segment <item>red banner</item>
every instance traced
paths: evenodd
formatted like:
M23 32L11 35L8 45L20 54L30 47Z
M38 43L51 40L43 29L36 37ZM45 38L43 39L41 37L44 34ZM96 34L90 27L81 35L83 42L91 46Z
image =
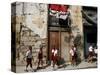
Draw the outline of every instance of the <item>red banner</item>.
M67 12L68 8L68 6L56 4L50 4L49 7L49 9L57 11Z

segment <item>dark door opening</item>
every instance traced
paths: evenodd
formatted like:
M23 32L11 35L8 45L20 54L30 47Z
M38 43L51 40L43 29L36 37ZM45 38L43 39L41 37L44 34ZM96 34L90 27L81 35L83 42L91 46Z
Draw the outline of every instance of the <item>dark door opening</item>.
M88 49L91 44L92 44L92 46L98 45L97 44L97 27L93 26L87 26L89 25L85 26L84 27L84 57L87 58L88 54Z

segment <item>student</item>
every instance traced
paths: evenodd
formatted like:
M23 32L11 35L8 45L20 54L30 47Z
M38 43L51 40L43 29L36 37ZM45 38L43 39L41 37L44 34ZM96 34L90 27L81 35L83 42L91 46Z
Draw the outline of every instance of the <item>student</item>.
M73 48L74 52L74 65L77 65L77 55L78 57L77 53L77 49L75 44Z
M89 51L88 58L88 62L92 62L93 56L94 52L93 54L93 49L92 45L90 45L88 51Z
M54 68L57 63L57 56L58 50L55 48L53 48L52 51L52 56L53 68Z
M40 47L40 49L38 55L38 61L39 59L38 63L38 67L36 68L39 68L40 64L41 64L43 68L43 47Z
M74 53L74 46L72 46L72 48L70 50L71 61L71 65L74 65L75 60Z
M27 62L26 67L26 71L29 71L27 69L30 64L30 68L32 69L33 72L32 63L32 57L33 59L32 52L32 46L29 46L29 48L26 53L26 64Z

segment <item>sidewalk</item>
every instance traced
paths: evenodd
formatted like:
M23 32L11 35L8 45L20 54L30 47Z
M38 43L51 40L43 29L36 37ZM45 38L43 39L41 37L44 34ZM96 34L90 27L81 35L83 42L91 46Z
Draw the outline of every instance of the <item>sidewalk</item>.
M82 61L79 65L75 66L69 65L66 64L66 67L58 68L56 67L55 69L56 71L69 70L82 69L93 68L97 68L97 63L96 62L92 63L87 63L89 62ZM41 72L50 71L54 71L53 67L51 66L49 66L44 69L40 69L35 72ZM24 69L25 71L25 66L16 66L16 72L21 73L21 72L25 72ZM34 69L36 69L36 66L33 66ZM31 72L30 70L29 72Z

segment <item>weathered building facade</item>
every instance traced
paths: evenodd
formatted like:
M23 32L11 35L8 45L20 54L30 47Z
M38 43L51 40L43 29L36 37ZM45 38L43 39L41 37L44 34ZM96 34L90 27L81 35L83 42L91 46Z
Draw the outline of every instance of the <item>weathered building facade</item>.
M15 49L16 47L15 51L16 49L16 60L18 57L18 60L23 60L24 56L25 56L25 52L27 51L28 46L30 46L31 44L33 51L33 55L35 60L37 59L37 55L41 44L44 45L43 52L44 56L47 56L47 11L48 13L47 8L47 4L39 4L27 3L21 2L17 2L13 4L12 5L12 26L13 28L11 29L17 28L13 31L15 32L16 45Z
M82 56L78 56L82 59L84 58L83 55L84 55L83 52L84 48L83 47L83 26L82 19L82 15L81 10L83 9L79 6L74 6L60 5L54 4L54 5L52 4L51 8L49 8L49 16L48 20L49 18L48 29L48 47L49 53L48 51L49 57L50 59L51 55L51 48L52 50L53 46L57 46L55 47L60 51L58 52L60 57L64 58L65 61L69 62L70 60L70 56L69 52L72 46L72 45L76 44L77 46L78 51L81 55ZM66 20L62 19L64 20L61 19L64 18L63 16L66 16L67 20L65 19ZM53 6L56 7L56 8L53 8ZM59 9L56 9L57 7ZM50 11L53 10L53 12ZM55 11L54 15L53 13ZM67 14L62 14L65 13ZM64 9L65 7L65 11ZM51 16L53 15L53 17ZM60 14L61 16L59 16ZM58 18L60 17L60 19ZM53 18L53 20L51 19Z
M34 59L37 60L37 55L41 44L42 46L43 44L43 55L46 59L44 60L50 60L51 56L51 49L55 46L58 50L59 56L62 58L68 63L70 62L70 58L69 51L71 49L72 45L76 44L80 59L83 60L84 58L84 45L83 28L83 24L82 12L82 7L80 6L76 6L58 5L59 6L60 6L66 10L68 11L64 11L60 10L60 12L57 10L52 11L53 15L53 17L51 17L51 12L50 4L34 3L21 2L17 2L12 4L12 16L11 14L12 22L12 32L16 35L15 39L16 45L15 49L16 55L16 60L18 57L18 60L23 60L24 55L25 57L25 53L26 51L28 46L30 45L32 46L33 54ZM68 14L64 15L69 17L66 17L67 20L63 21L60 18L59 20L59 15L62 15L63 12ZM58 18L57 16L58 14Z

